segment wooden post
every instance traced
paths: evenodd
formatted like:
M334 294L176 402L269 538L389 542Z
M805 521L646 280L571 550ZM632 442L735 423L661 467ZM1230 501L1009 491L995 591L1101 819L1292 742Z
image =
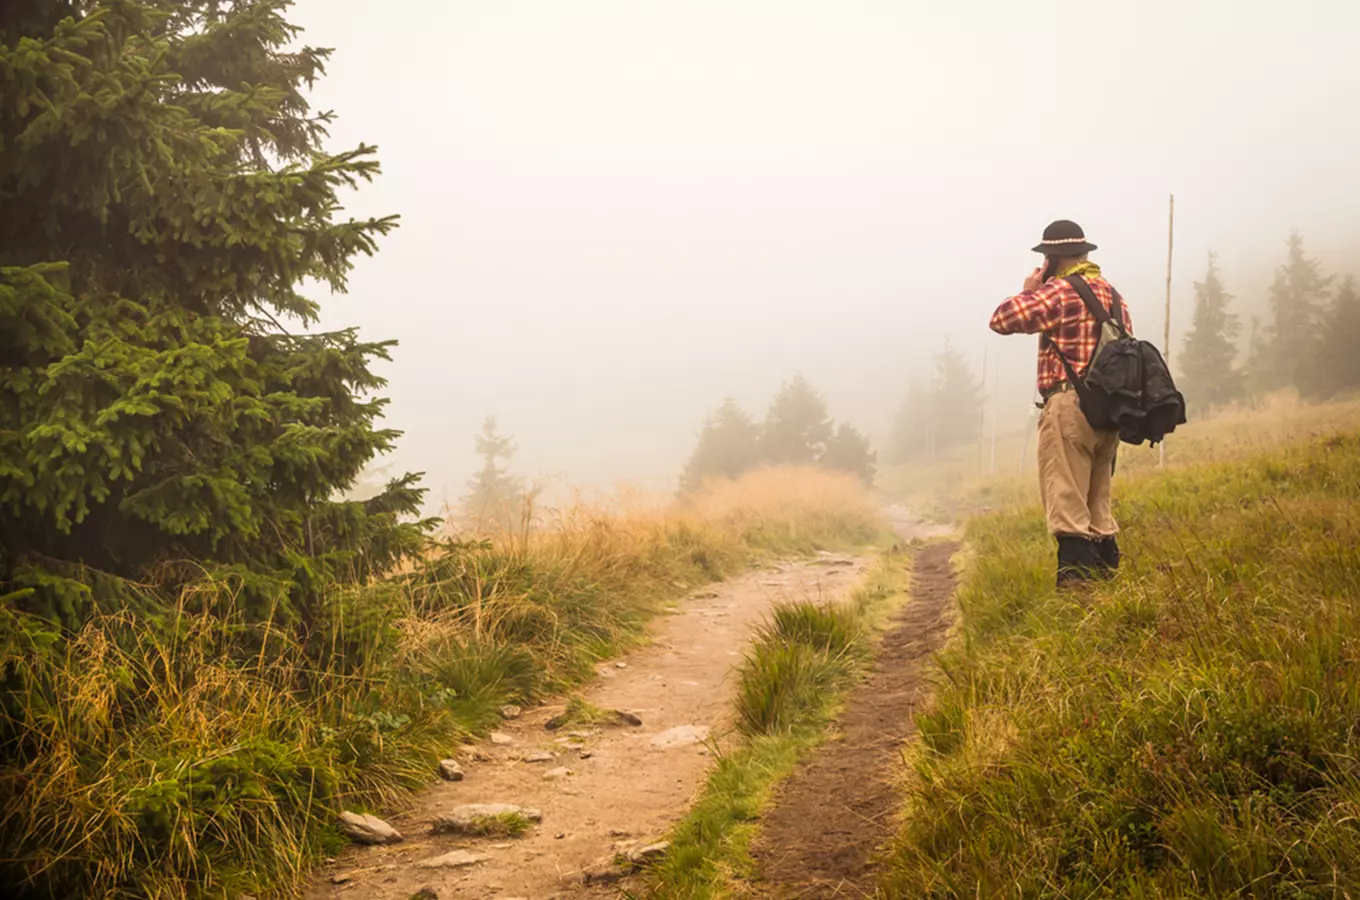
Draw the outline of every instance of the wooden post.
M981 385L983 396L979 411L979 420L978 451L977 460L979 475L983 469L983 449L984 445L987 407L987 364L988 348L985 343L982 358L982 366Z
M1174 237L1174 194L1171 194L1169 204L1168 247L1164 329L1164 357L1169 370L1171 358L1170 342L1171 322L1172 263L1173 259ZM1164 466L1165 458L1165 440L1158 443L1159 453L1159 468Z
M1000 364L993 366L994 376L994 382L992 396L992 419L991 448L989 474L996 475L996 454L999 407L999 382Z

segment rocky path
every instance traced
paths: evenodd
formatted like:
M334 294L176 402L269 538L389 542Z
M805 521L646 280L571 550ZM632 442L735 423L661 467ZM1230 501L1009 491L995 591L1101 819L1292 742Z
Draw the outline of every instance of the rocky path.
M605 884L584 884L586 872L610 873L602 864L663 839L704 783L711 760L705 741L728 728L732 670L749 641L751 628L776 600L841 597L860 581L869 562L862 558L824 555L814 560L779 563L691 595L655 625L653 642L626 659L600 666L599 678L583 692L586 700L602 710L621 710L629 715L598 725L545 727L564 707L538 708L506 721L491 741L459 756L463 779L434 785L408 813L388 819L404 840L389 844L353 847L325 869L306 895L311 900L338 898L381 900L488 898L539 900L562 897L611 896L616 892ZM513 804L521 812L477 820L468 804ZM469 836L459 831L525 826L529 829L518 836Z

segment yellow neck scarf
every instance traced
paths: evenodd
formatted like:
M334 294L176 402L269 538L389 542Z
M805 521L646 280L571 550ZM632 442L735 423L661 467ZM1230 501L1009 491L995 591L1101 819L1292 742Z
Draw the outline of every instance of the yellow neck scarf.
M1086 279L1101 277L1101 271L1099 265L1088 260L1078 260L1067 264L1059 270L1056 277L1063 278L1074 276L1080 276Z

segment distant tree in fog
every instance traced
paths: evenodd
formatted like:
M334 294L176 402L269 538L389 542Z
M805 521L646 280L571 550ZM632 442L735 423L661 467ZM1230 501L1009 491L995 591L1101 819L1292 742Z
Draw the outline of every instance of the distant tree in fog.
M1343 392L1360 389L1360 293L1353 278L1348 277L1341 284L1321 318L1319 345L1307 368L1301 389L1305 395L1313 399L1326 399Z
M920 459L932 459L945 452L970 443L978 438L984 399L983 386L963 354L947 339L942 349L934 358L935 372L929 387L925 388L920 381L913 381L906 397L895 418L892 431L892 458L898 462Z
M716 477L735 478L758 463L760 454L760 428L740 406L729 396L708 419L699 436L698 443L681 476L681 492L690 492L700 487L705 480Z
M871 450L868 437L850 425L841 423L834 432L819 463L824 468L856 475L867 485L872 485L876 472L876 453Z
M1205 279L1194 284L1196 296L1192 328L1185 337L1179 365L1183 390L1191 404L1207 408L1224 405L1240 398L1245 390L1244 372L1235 365L1237 353L1237 340L1241 327L1239 317L1227 309L1233 298L1227 291L1220 277L1215 255L1210 252Z
M922 457L928 454L930 444L927 424L931 413L932 403L930 390L922 380L913 378L903 401L894 417L887 456L890 462L899 463Z
M944 347L935 358L937 379L933 399L933 424L932 431L937 451L970 443L978 438L981 426L981 414L984 400L982 384L964 356L950 341L946 340Z
M826 402L800 374L784 385L772 402L764 427L759 425L730 397L707 419L696 446L682 473L680 488L682 494L694 491L710 478L735 478L757 465L812 465L853 474L871 485L876 471L876 456L864 434L846 423L836 427L828 415Z
M476 452L483 458L483 466L467 483L468 492L461 498L461 507L466 517L478 524L511 527L518 520L525 497L522 480L508 474L507 469L515 451L513 437L499 433L497 416L491 415L485 418L480 432L475 439Z
M1307 256L1301 235L1296 231L1289 236L1287 259L1278 269L1269 294L1270 318L1263 330L1251 360L1251 380L1258 389L1269 390L1284 387L1305 388L1312 357L1320 342L1321 315L1332 278L1323 276L1318 261Z
M767 414L761 438L761 455L763 460L774 465L798 465L813 464L821 458L832 435L832 423L829 417L825 399L799 374L784 385L774 399Z

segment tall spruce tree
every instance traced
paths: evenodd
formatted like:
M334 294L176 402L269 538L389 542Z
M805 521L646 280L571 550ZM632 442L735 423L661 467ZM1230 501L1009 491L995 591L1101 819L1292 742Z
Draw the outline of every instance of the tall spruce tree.
M682 493L692 492L710 478L736 478L759 462L760 448L760 428L732 397L726 397L719 408L707 420L693 452L682 473L680 488Z
M1353 277L1348 277L1340 285L1322 318L1320 345L1305 373L1305 381L1301 389L1305 395L1313 399L1328 399L1340 393L1360 389L1360 295Z
M825 452L820 461L821 467L834 471L840 471L855 475L867 485L872 485L876 474L876 453L871 450L868 437L853 427L845 423L840 423L829 441Z
M1227 291L1220 276L1215 255L1210 252L1205 280L1194 283L1196 297L1191 331L1185 336L1180 362L1185 392L1191 403L1207 407L1220 406L1241 398L1245 387L1243 372L1234 363L1238 353L1236 340L1241 330L1240 319L1227 308L1233 298Z
M813 464L821 458L832 435L832 424L828 416L826 401L807 381L802 375L798 374L783 386L772 402L767 414L761 438L761 456L764 461L774 465L798 465Z
M1292 232L1287 243L1288 250L1286 262L1278 269L1269 294L1270 318L1263 336L1263 351L1255 362L1261 369L1253 374L1253 381L1266 389L1303 386L1312 357L1320 343L1320 317L1332 278L1322 276L1319 261L1307 257L1302 237L1298 232Z
M82 0L13 0L0 9L0 511L0 596L37 612L75 620L107 586L181 558L239 577L242 597L258 615L287 619L331 572L374 573L421 544L423 523L403 523L422 499L414 476L404 476L364 503L334 500L398 434L377 424L384 405L371 363L387 357L391 343L361 340L354 330L308 334L319 307L300 290L307 279L342 291L354 260L396 225L393 219L344 217L338 194L379 172L370 146L330 154L321 148L331 114L312 112L303 93L322 73L329 51L295 44L298 30L286 20L287 0Z
M516 450L513 437L499 433L497 416L492 415L485 418L480 432L474 440L476 451L483 459L483 466L468 482L468 492L461 499L463 511L474 522L508 527L520 516L524 496L523 481L507 473L508 465Z

